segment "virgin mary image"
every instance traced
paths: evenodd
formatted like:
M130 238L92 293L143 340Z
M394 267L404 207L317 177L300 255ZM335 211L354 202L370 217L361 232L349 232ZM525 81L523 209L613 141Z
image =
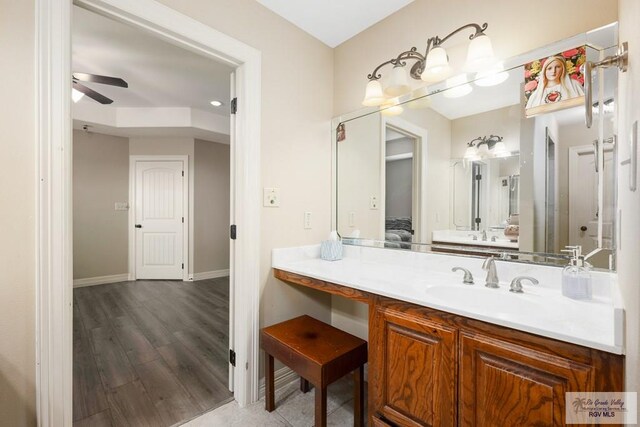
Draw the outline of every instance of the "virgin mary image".
M582 103L584 94L583 86L584 78L579 68L585 60L584 47L564 51L560 54L551 56L541 61L534 61L525 66L525 93L527 97L526 112L528 116L578 105Z

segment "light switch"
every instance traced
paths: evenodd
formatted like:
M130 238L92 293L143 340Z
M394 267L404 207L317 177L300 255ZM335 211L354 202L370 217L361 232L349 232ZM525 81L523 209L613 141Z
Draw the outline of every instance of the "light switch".
M263 190L263 207L280 207L280 188L266 188L266 186Z
M305 212L304 213L304 229L310 229L312 228L311 224L312 218L312 212L307 212L309 211Z
M348 226L350 227L354 227L355 225L355 213L354 211L350 211L348 215Z

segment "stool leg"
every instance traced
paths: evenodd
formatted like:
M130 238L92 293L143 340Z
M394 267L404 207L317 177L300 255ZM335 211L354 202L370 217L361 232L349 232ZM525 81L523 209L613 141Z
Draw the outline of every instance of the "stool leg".
M315 427L326 427L327 417L327 390L326 386L320 387L314 384L315 392Z
M274 397L274 358L269 354L265 352L265 408L268 412L272 412L275 408Z
M301 377L300 378L300 390L304 393L308 393L306 392L310 391L310 383L305 378Z
M364 427L364 373L363 364L353 372L354 378L354 427Z

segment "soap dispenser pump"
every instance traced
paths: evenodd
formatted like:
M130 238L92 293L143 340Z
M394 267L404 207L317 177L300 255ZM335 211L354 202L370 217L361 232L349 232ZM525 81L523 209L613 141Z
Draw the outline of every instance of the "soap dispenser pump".
M590 270L590 266L585 260L585 258L582 254L582 250L581 246L567 246L563 251L571 253L571 258L569 264L563 269L562 276L562 294L567 297L579 300L590 300L592 297L592 280Z

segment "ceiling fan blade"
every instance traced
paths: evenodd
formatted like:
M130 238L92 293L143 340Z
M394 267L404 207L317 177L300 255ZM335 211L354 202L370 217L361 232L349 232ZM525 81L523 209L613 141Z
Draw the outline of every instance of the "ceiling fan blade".
M73 88L81 92L87 96L102 104L110 104L114 101L105 96L79 83L75 81L73 83Z
M91 74L85 73L72 73L73 77L78 80L88 82L103 84L121 87L128 88L128 83L122 79L114 77Z

